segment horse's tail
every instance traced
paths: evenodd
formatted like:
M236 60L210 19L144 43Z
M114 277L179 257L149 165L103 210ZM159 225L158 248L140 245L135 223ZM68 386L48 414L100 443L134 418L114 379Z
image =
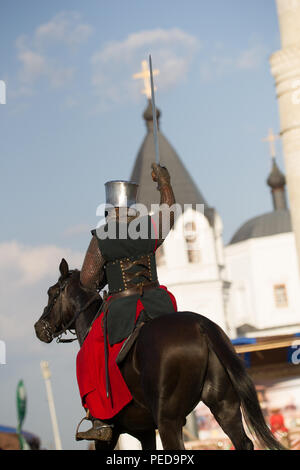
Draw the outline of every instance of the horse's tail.
M274 437L266 423L258 400L254 384L248 374L242 361L236 353L232 345L230 340L220 327L205 317L200 316L200 322L207 336L209 345L213 350L227 372L234 388L240 399L244 418L249 429L258 442L263 448L267 448L271 450L283 450L285 449Z

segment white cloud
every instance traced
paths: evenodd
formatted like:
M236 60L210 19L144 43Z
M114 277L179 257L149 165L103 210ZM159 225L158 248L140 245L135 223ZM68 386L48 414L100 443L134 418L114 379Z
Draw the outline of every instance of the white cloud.
M13 286L19 286L33 285L50 276L55 276L58 272L58 267L60 260L64 257L70 260L70 264L79 267L82 261L82 253L72 251L68 249L58 247L54 245L45 245L33 247L23 245L15 241L5 242L0 244L0 272L1 286L13 282Z
M22 69L21 78L23 82L32 82L42 75L46 73L47 69L47 63L45 57L33 51L28 49L23 48L19 49L18 58L22 65Z
M69 46L72 46L80 44L84 42L89 38L93 31L93 28L87 24L81 23L81 15L77 12L62 12L58 14L51 20L47 23L43 24L36 28L34 36L34 39L38 47L39 46L44 43L49 43L58 42L63 43Z
M222 77L223 77L231 73L237 73L237 71L257 70L266 60L268 53L268 47L257 39L255 41L251 40L249 45L246 49L239 51L234 54L227 54L226 51L225 45L217 44L209 54L208 60L203 60L200 66L200 76L203 81L208 81Z
M150 52L151 48L157 48L161 51L169 53L173 55L176 51L176 47L183 47L185 51L189 48L194 49L198 45L198 40L194 37L177 28L175 28L168 30L159 29L153 30L146 30L131 34L123 41L114 41L109 43L100 51L94 55L93 60L96 61L101 60L101 62L119 61L120 59L129 60L134 55L142 49L142 52Z
M266 46L262 44L256 44L258 45L251 46L240 54L240 55L237 59L236 64L239 69L246 69L244 70L254 69L258 68L264 61L267 55L268 51Z
M196 52L200 45L198 39L177 28L167 30L159 29L136 32L131 34L122 41L113 41L108 43L92 56L93 73L92 82L98 95L107 102L119 102L138 97L144 85L132 79L133 73L138 72L142 60L147 60L150 52L152 56L153 67L159 69L160 73L155 80L159 91L166 89L176 84L185 78Z
M72 96L67 96L63 104L64 104L65 107L70 109L73 108L77 107L79 103L77 99L76 99Z
M20 95L23 88L28 95L28 90L40 79L44 78L52 87L59 87L64 85L69 82L73 78L75 69L72 65L67 65L69 58L69 50L73 50L79 45L86 41L91 34L93 30L90 25L82 23L80 15L75 12L61 12L48 22L38 26L30 36L23 35L17 38L16 42L17 52L17 57L20 63L19 78L23 85L19 90Z

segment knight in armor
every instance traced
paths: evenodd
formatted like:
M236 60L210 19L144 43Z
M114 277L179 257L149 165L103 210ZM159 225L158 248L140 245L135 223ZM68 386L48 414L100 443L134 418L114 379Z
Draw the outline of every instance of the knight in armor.
M80 275L80 282L87 289L102 290L108 283L108 293L103 303L101 313L96 319L77 356L77 379L82 403L87 412L87 418L92 421L92 428L85 432L76 432L76 439L110 441L112 434L112 427L101 420L110 420L133 399L117 364L116 359L124 343L141 321L148 321L160 315L177 312L176 300L166 287L160 285L157 278L155 253L167 235L165 227L169 230L174 226L174 211L167 210L176 203L168 170L160 165L153 164L151 175L160 193L160 203L158 213L140 216L135 212L131 213L130 208L135 204L138 184L130 182L115 181L106 183L106 198L110 208L106 214L106 225L92 231L92 237L83 264ZM129 227L136 222L146 230L140 229L145 236L133 237ZM164 224L164 217L168 218L168 224Z

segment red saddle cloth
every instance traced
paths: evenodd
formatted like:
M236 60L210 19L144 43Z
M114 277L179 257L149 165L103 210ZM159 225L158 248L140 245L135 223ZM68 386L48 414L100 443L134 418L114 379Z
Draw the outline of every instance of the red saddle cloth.
M111 346L108 344L108 363L110 387L110 395L107 399L106 393L104 336L102 326L103 312L95 321L77 356L76 367L78 384L83 407L88 409L93 417L105 420L113 417L132 400L132 396L124 380L120 370L116 363L116 359L125 340ZM141 300L138 300L136 308L136 321L144 308ZM159 286L168 292L175 311L177 311L177 307L175 297L163 286Z

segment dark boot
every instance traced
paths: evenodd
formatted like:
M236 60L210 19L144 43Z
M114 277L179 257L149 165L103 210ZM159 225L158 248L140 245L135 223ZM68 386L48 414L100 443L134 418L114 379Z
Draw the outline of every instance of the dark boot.
M112 430L113 426L107 424L99 420L92 417L88 413L86 417L81 420L77 428L75 437L76 441L87 440L97 440L109 442L112 438ZM80 432L78 430L81 424L84 420L88 420L92 421L92 428L86 431Z

